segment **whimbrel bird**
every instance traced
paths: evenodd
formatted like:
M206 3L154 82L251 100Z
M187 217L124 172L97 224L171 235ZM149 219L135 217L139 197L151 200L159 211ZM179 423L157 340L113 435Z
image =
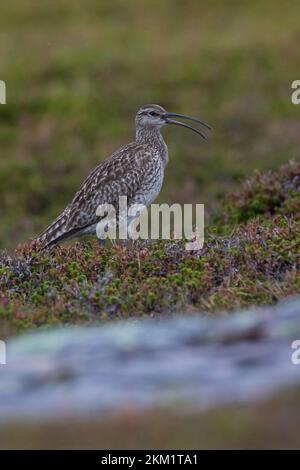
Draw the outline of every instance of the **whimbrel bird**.
M110 204L117 207L120 196L126 196L129 207L135 204L141 204L147 207L155 200L161 190L165 168L168 162L168 150L160 131L161 127L167 124L171 124L187 128L199 134L202 138L206 139L205 135L199 130L183 122L171 119L175 117L192 121L210 129L209 125L193 117L175 113L170 113L157 104L143 105L137 112L135 121L136 125L136 140L122 147L114 153L93 170L83 183L71 202L64 210L42 234L36 239L45 248L71 238L89 234L96 234L96 227L100 219L95 212L100 204Z

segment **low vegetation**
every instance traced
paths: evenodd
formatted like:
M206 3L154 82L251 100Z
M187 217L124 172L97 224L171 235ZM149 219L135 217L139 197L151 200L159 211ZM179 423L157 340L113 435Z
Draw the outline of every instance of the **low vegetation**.
M300 291L300 162L292 162L276 171L265 174L257 174L246 182L238 193L231 195L225 203L217 222L208 229L204 248L198 252L187 252L182 241L161 241L153 243L138 242L132 247L117 245L101 248L96 241L63 245L42 252L33 244L20 247L13 256L2 251L0 259L0 314L4 324L15 331L46 325L86 322L90 323L108 319L161 315L182 310L186 312L232 310L242 306L271 303Z

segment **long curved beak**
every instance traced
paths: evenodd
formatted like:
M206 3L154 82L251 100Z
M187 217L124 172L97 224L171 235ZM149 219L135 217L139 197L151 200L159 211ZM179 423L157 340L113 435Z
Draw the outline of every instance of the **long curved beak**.
M210 126L206 123L196 118L181 114L175 113L166 113L164 116L165 122L169 124L172 124L184 127L189 129L195 132L201 136L204 140L207 140L207 138L202 132L187 124L170 118L175 117L176 117L192 121L197 123L201 125L209 130L211 130L211 126Z

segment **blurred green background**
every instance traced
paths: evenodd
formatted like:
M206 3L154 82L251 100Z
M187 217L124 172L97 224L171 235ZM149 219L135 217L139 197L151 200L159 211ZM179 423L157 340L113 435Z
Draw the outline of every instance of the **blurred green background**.
M134 115L140 105L154 101L172 111L198 116L211 124L215 130L206 145L195 134L173 127L163 130L170 152L170 160L160 201L206 203L208 214L217 207L223 197L256 169L268 169L299 156L300 132L299 108L291 103L291 82L299 77L300 1L260 0L248 2L229 0L198 1L194 0L55 0L44 2L29 0L11 0L0 5L0 78L7 84L7 105L0 105L0 248L11 248L37 234L64 208L90 170L114 150L134 137Z

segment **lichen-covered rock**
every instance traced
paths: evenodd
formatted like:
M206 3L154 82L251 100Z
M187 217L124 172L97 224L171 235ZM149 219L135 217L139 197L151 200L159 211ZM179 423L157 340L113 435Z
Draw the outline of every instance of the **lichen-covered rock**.
M7 365L1 367L0 396L0 413L2 424L13 420L59 420L66 417L90 419L99 418L129 409L140 410L159 407L175 410L199 410L226 404L249 403L265 397L284 388L300 383L299 366L292 364L292 342L300 338L300 300L298 298L274 307L243 312L222 318L189 317L182 315L161 321L140 320L136 322L119 322L99 327L69 327L23 335L9 341L7 349Z

